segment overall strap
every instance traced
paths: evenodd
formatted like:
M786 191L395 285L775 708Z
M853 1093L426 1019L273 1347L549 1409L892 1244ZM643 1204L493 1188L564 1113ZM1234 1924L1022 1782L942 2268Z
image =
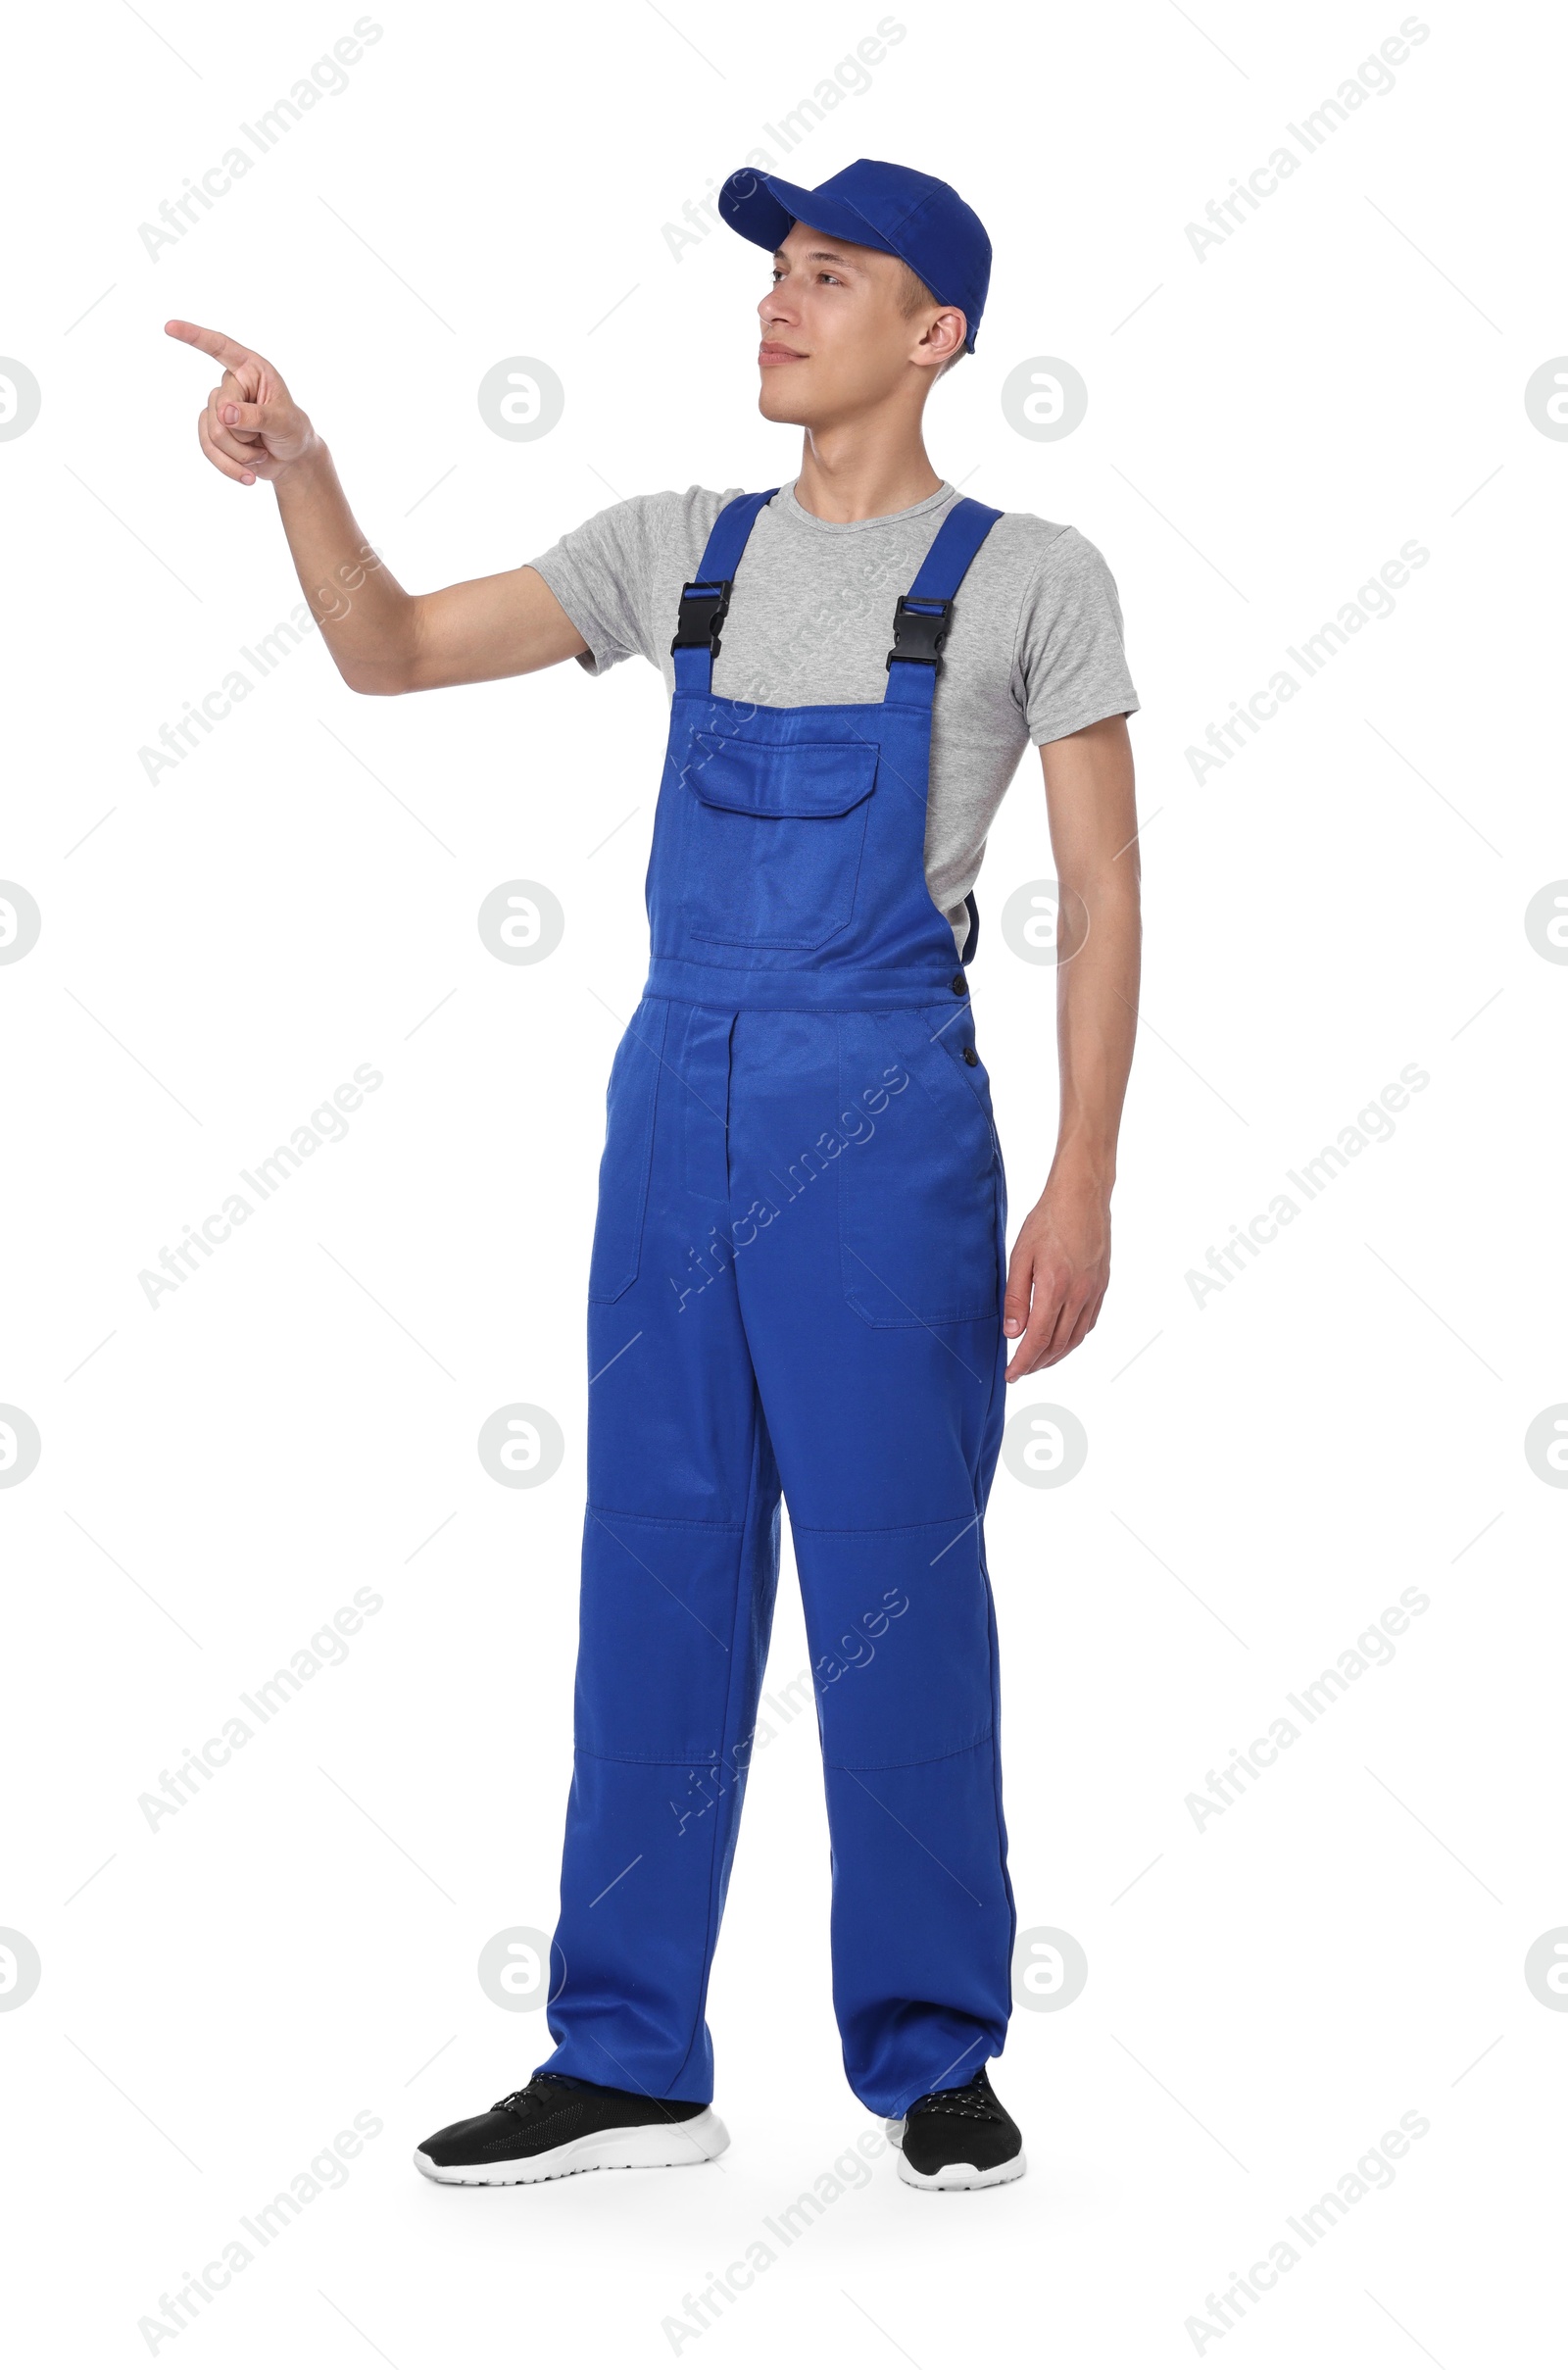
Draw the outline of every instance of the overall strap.
M955 597L971 563L1002 512L965 497L952 508L932 541L908 593L900 597L895 610L894 644L887 658L888 681L883 704L930 709Z
M710 696L712 663L720 648L719 631L727 612L734 575L757 517L777 491L777 487L737 497L721 509L710 534L697 577L683 585L676 633L671 645L677 693Z

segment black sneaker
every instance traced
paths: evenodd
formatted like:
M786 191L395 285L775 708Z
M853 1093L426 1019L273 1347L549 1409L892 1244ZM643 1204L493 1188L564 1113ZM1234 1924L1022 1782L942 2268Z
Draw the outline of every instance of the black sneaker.
M978 2189L1006 2183L1021 2177L1026 2170L1021 2132L995 2095L983 2066L964 2086L930 2093L913 2102L903 2121L888 2121L888 2136L902 2151L898 2170L905 2183L925 2190Z
M413 2158L419 2171L437 2182L469 2185L505 2185L539 2182L590 2170L692 2164L716 2158L730 2144L722 2121L705 2103L662 2099L549 2074L536 2074L524 2088L501 2099L486 2113L451 2124L422 2143Z

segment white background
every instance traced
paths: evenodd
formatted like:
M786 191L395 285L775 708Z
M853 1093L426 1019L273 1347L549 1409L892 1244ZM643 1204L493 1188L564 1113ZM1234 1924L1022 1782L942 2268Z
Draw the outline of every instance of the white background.
M674 259L663 233L873 31L878 10L379 8L384 38L156 263L137 232L349 29L354 11L100 4L13 31L8 164L14 250L1 344L43 387L37 424L1 448L10 698L0 872L37 900L43 934L0 978L9 1122L0 1396L40 1427L38 1468L1 1499L10 1845L0 1917L42 1954L39 1990L1 2023L18 2358L144 2361L139 2322L366 2108L382 2135L157 2358L239 2365L669 2360L665 2320L874 2123L844 2088L828 1997L826 1839L809 1719L759 1754L710 2006L731 2152L718 2167L489 2193L434 2190L409 2164L416 2141L524 2080L549 2039L479 1990L477 1953L505 1926L551 1927L568 1749L585 1389L581 1309L607 1066L646 961L641 896L664 703L642 666L376 704L342 689L314 635L156 783L137 756L298 601L270 492L221 482L193 436L212 370L160 332L172 313L218 324L272 357L329 438L367 532L414 588L514 566L617 495L787 477L798 445L755 414L755 319L764 258L720 227ZM1188 2321L1412 2109L1430 2132L1204 2358L1455 2369L1533 2357L1557 2323L1565 2024L1525 1986L1526 1949L1564 1920L1560 1718L1563 1498L1526 1464L1525 1426L1567 1396L1556 1160L1565 971L1527 942L1525 905L1567 870L1557 737L1563 447L1526 418L1525 380L1567 346L1558 245L1562 27L1543 10L1439 8L1396 74L1201 263L1184 232L1396 31L1392 5L941 9L913 0L881 65L780 163L809 183L869 153L950 177L991 226L997 267L978 354L935 392L927 426L937 468L989 502L1075 522L1108 557L1129 623L1148 897L1148 1001L1124 1132L1112 1293L1088 1346L1012 1400L1068 1407L1089 1433L1083 1473L1054 1491L999 1473L988 1533L1004 1653L1004 1760L1020 1925L1071 1932L1091 1973L1069 2009L1017 2014L997 2083L1027 2134L1029 2178L991 2195L914 2196L886 2158L680 2354L709 2362L1179 2364L1196 2356ZM1002 941L1004 895L1052 869L1032 752L992 837L974 992L1019 1219L1044 1180L1054 1125L1052 979ZM156 1310L136 1279L364 1062L384 1076L350 1125ZM361 1587L385 1599L351 1648L156 1832L137 1802ZM1412 537L1431 561L1240 755L1197 783L1185 754ZM1431 1084L1244 1274L1199 1308L1185 1277L1411 1062ZM1243 1799L1199 1829L1185 1801L1409 1587L1430 1607ZM1058 443L1021 437L999 403L1008 370L1035 356L1070 359L1091 390L1085 423ZM547 1486L498 1488L475 1455L482 1420L514 1401L554 1412L567 1450ZM480 899L518 876L553 888L567 929L547 963L504 965L479 941ZM567 392L553 434L508 443L477 413L480 376L509 355L548 360ZM806 1660L787 1575L770 1676Z

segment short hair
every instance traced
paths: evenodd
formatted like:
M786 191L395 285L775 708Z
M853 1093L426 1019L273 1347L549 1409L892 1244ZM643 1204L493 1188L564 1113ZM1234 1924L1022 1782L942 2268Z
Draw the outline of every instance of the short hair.
M911 318L923 309L930 307L940 308L942 302L913 270L901 259L897 259L901 275L897 285L898 306L905 317ZM940 366L935 375L938 379L963 359L968 349L966 343Z

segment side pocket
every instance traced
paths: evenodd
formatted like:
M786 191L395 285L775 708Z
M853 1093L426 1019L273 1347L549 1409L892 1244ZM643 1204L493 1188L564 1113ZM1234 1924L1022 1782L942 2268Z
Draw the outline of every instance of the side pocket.
M925 1014L917 1012L843 1015L840 1030L840 1103L848 1112L858 1102L874 1111L862 1090L884 1080L888 1099L871 1136L850 1143L838 1158L841 1267L846 1302L864 1322L876 1329L1001 1320L1002 1280L997 1250L1001 1168L989 1108L955 1054L933 1039Z
M637 1008L616 1050L607 1092L607 1134L600 1167L598 1208L590 1268L588 1299L594 1303L619 1300L635 1281L639 1270L660 1077L669 1007L663 1000L644 1000Z

